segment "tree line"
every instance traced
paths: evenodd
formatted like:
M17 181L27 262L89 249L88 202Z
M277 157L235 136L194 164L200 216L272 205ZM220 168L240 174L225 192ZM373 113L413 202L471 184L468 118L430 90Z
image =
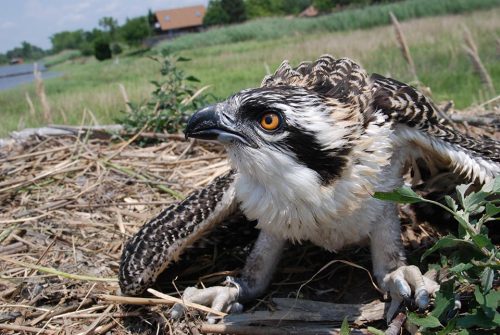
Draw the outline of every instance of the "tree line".
M30 61L37 60L51 54L55 54L67 49L79 50L82 55L87 56L93 55L100 60L108 59L122 52L122 46L137 47L148 37L154 35L155 15L150 9L147 15L128 19L121 26L113 17L104 17L99 20L99 27L88 31L81 29L73 31L63 31L50 36L52 47L49 51L23 41L20 46L8 51L4 54L0 53L0 64L6 63L15 58L22 58ZM333 10L347 6L363 6L381 2L392 2L401 0L210 0L204 18L204 25L209 26L237 23L256 18L270 16L296 15L312 5L321 13L327 13Z
M50 38L52 46L51 50L44 50L25 41L21 43L21 47L17 47L8 51L4 54L0 53L0 64L7 63L11 60L17 58L22 58L26 60L32 61L40 59L48 55L55 54L67 49L78 50L85 56L90 56L94 55L99 60L107 59L122 52L122 46L126 45L131 47L135 47L140 45L144 39L153 34L154 15L150 10L148 15L129 19L127 19L123 25L119 25L116 19L109 17L104 17L99 20L99 28L95 28L89 31L81 29L73 31L64 31L53 34Z

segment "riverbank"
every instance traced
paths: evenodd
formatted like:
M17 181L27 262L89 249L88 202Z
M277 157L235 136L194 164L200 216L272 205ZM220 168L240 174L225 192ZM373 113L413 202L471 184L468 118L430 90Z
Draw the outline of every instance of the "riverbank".
M267 71L272 71L286 58L294 65L303 60L312 60L325 53L329 53L337 57L349 57L361 63L369 73L378 73L405 82L415 83L413 76L400 52L392 25L377 28L329 33L305 34L264 41L250 41L184 50L180 54L193 60L178 65L187 73L200 79L202 85L211 85L207 92L222 98L243 88L258 86ZM452 100L458 109L482 103L495 95L486 91L467 54L464 50L464 25L468 28L477 46L482 63L491 77L494 87L500 87L500 66L496 49L496 39L500 34L500 8L464 14L425 18L401 22L401 28L404 33L415 64L416 72L421 83L431 89L431 97L436 103ZM83 119L101 124L113 123L127 108L119 84L123 85L130 101L140 104L146 101L154 87L149 83L153 80L162 80L159 72L160 64L145 56L123 56L116 60L100 62L91 58L81 58L70 60L49 69L59 72L64 72L64 76L46 81L45 86L49 103L52 109L53 123L81 125ZM33 85L24 86L0 93L0 105L3 121L0 127L0 137L6 136L10 131L44 124L41 114L30 116L25 94L31 95L36 111L41 111L41 106L36 97Z
M27 64L22 64L8 65L0 66L0 91L11 89L23 84L27 84L33 82L34 78L33 72L34 70L35 64L37 64L38 70L42 72L42 79L48 79L58 77L63 74L60 72L48 71L48 70L43 63L26 63Z

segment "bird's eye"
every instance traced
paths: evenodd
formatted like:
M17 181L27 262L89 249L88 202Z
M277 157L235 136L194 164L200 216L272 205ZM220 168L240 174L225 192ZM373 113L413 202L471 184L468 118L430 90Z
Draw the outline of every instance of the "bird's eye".
M281 122L280 116L279 115L275 113L269 112L270 113L266 113L261 117L260 122L260 124L262 128L269 131L276 130L279 126Z

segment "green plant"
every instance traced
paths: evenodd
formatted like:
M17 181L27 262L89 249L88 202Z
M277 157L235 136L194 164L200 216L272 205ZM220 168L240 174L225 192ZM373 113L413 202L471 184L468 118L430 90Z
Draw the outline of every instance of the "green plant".
M104 60L112 58L112 55L109 42L105 39L97 39L94 43L94 54L96 58L97 59L101 61Z
M497 309L500 299L500 293L498 289L498 271L500 267L500 250L490 239L487 223L491 226L498 224L499 212L500 176L486 184L478 192L470 191L470 184L457 186L457 202L450 196L445 197L446 205L431 200L425 199L406 186L389 193L378 192L373 196L378 199L410 204L420 202L424 202L436 205L450 213L458 223L458 230L456 236L451 234L440 239L428 250L422 256L422 260L434 253L440 252L440 263L432 265L438 269L445 269L448 273L446 280L442 282L440 290L436 295L434 305L430 313L422 316L412 312L408 313L408 321L420 328L422 332L430 334L448 334L452 333L467 334L480 330L489 331L500 328L500 314Z
M150 81L155 87L148 101L142 104L129 103L131 111L119 120L129 132L136 132L142 129L149 131L175 133L182 129L187 121L189 115L195 110L208 103L208 96L203 93L206 87L199 89L194 85L200 81L195 77L187 75L177 65L178 62L187 62L191 59L167 54L162 57L152 57L151 59L161 64L160 72L163 77L162 81Z

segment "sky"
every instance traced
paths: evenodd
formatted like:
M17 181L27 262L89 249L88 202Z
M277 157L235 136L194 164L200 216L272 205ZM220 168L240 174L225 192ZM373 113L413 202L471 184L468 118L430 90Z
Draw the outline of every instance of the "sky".
M88 30L98 27L98 20L105 16L111 16L118 20L119 24L123 23L127 17L131 18L147 14L148 9L156 10L174 8L200 4L207 5L208 0L76 0L0 0L0 54L21 45L22 40L45 49L51 49L50 36L57 32L81 29Z

